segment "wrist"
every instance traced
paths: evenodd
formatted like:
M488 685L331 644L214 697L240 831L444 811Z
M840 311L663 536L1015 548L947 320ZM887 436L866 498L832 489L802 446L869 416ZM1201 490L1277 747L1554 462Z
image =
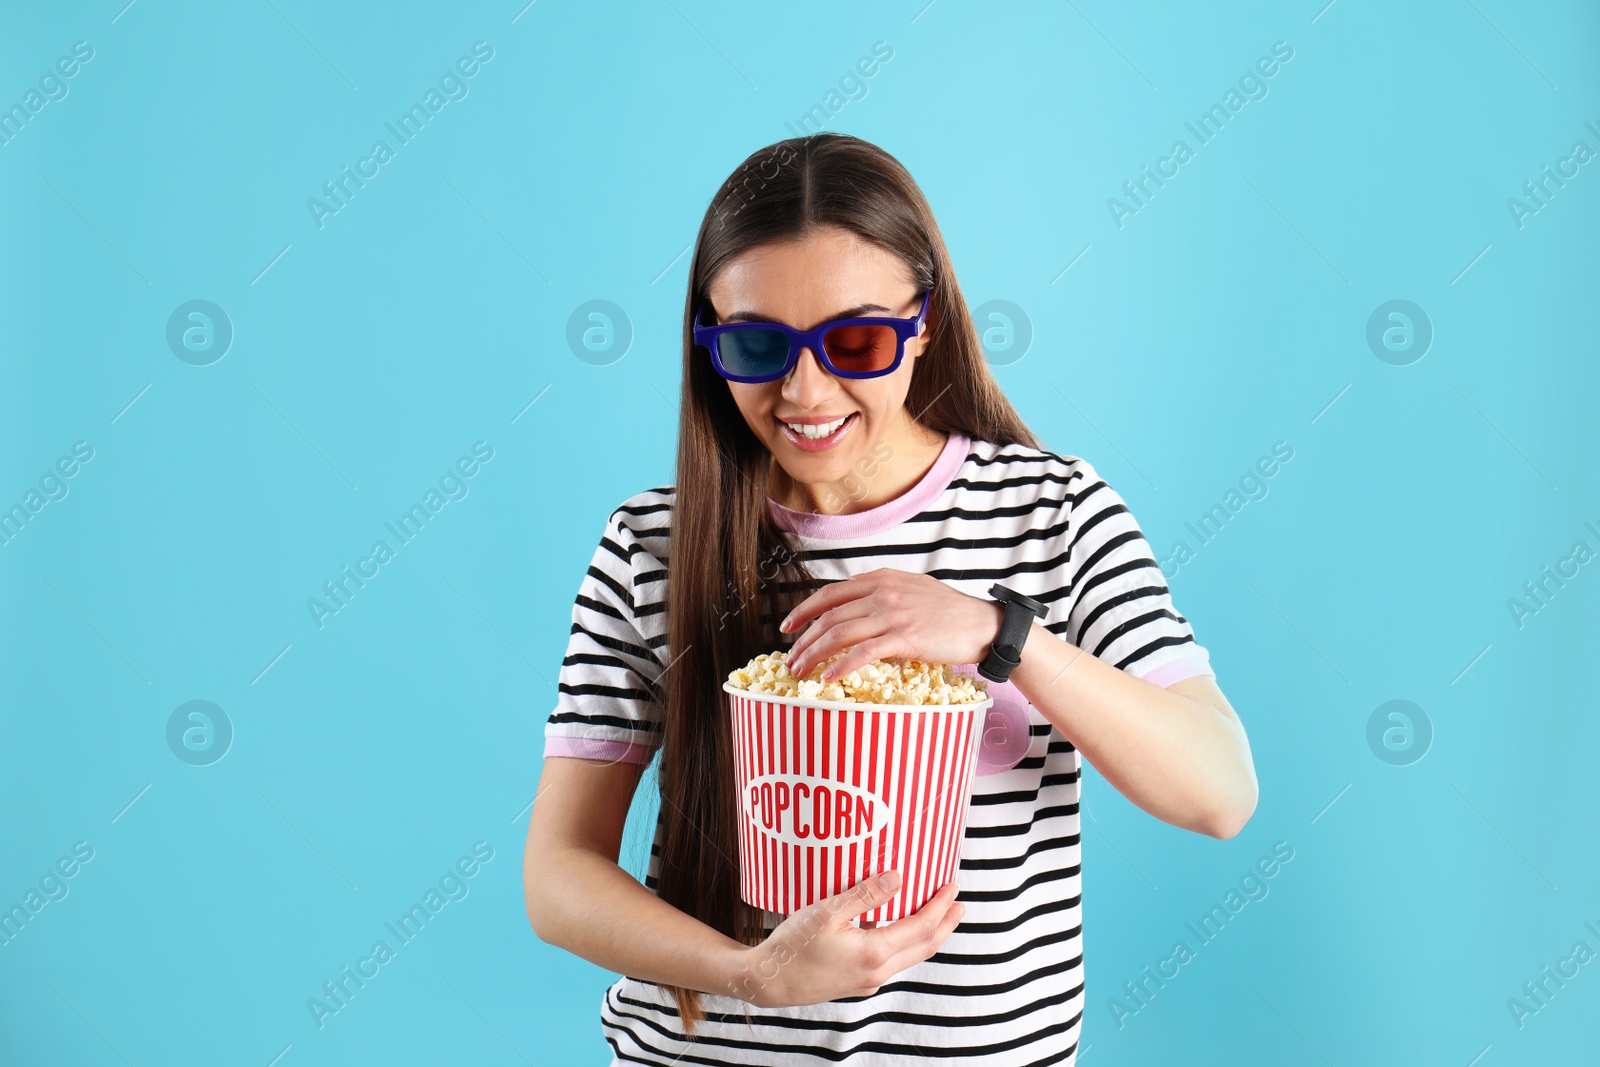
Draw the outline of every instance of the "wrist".
M1057 683L1076 659L1086 653L1049 630L1041 622L1035 621L1021 653L1019 665L1011 672L1010 680L1031 704L1040 705L1039 694Z
M1052 639L1066 643L1050 631L1040 622L1036 620L1030 626L1028 637L1021 651L1019 665L1013 670L1013 675L1037 664L1049 655L1049 650L1043 647L1047 641Z
M722 990L725 994L754 1005L760 1005L770 998L773 986L778 976L778 969L771 961L771 953L762 951L765 946L746 946L729 939L729 946L722 958L719 968L723 976Z
M980 663L985 659L994 643L998 638L1002 627L1004 616L1004 605L998 601L990 599L983 601L992 613L992 624L985 626L982 644L974 660L975 663Z
M1023 652L1038 626L1038 621L1047 615L1046 604L996 582L988 590L1000 612L1000 620L996 635L977 667L977 673L991 682L1006 682L1011 674L1020 664Z

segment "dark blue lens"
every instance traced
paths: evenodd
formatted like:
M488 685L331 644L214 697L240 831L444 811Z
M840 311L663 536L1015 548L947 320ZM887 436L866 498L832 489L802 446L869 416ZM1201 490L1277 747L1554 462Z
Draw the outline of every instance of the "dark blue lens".
M758 377L775 376L781 372L787 360L789 345L789 338L782 331L752 328L726 331L717 338L719 359L728 373L742 377Z

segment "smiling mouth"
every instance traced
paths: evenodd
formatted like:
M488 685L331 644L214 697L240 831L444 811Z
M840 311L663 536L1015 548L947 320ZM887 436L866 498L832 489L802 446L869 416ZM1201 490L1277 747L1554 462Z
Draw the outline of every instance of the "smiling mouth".
M853 419L857 413L852 414L824 423L812 423L808 424L789 422L779 419L777 421L796 435L811 440L820 440L832 435Z

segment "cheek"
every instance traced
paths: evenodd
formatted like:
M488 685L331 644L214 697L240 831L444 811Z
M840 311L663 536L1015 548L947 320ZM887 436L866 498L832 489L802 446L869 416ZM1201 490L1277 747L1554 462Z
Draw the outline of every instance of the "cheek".
M750 427L760 437L767 437L774 428L770 425L773 405L766 386L729 382L728 386L734 402Z
M891 420L904 405L911 383L911 362L908 358L894 374L871 383L877 386L870 394L859 398L862 407L874 415L881 425Z

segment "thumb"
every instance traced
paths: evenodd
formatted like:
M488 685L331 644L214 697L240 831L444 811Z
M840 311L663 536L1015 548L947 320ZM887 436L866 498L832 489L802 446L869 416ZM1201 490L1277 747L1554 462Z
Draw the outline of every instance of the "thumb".
M844 893L840 894L848 908L847 914L853 917L887 902L901 886L901 878L898 871L891 870L863 880L857 883Z

